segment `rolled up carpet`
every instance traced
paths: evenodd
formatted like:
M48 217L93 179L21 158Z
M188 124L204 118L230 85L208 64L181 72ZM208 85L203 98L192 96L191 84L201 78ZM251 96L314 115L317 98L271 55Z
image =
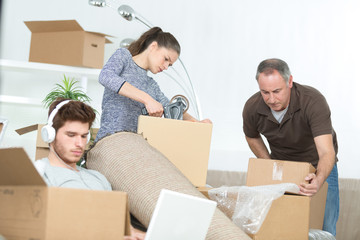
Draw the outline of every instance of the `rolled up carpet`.
M203 198L205 198L177 168L161 153L150 145L141 135L128 132L121 132L108 136L99 141L87 154L87 168L101 172L108 179L114 190L123 191L128 193L130 208L130 212L143 224L148 227L160 193L161 189L166 189ZM251 239L218 209L216 209L208 231L206 239L210 240Z

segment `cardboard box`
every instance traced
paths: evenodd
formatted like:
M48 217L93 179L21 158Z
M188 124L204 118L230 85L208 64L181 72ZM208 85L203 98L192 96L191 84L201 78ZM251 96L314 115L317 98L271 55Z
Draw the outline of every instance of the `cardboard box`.
M274 201L273 202L267 215L259 231L255 234L248 234L254 240L308 240L308 236L309 228L316 229L322 229L323 221L327 190L327 183L325 183L318 193L313 197L286 194ZM231 217L232 216L234 209L228 206L222 209L227 216ZM211 188L201 187L197 189L205 196L210 199L208 192ZM235 202L237 197L237 196L229 194L228 197L233 197Z
M206 198L210 199L208 192L211 188L212 187L197 187L197 190L203 194Z
M123 239L125 233L129 234L129 221L127 211L127 194L122 192L117 192L71 189L65 188L48 187L35 168L23 149L21 148L11 148L7 149L0 149L0 232L7 240L18 239L32 239L36 240L61 239Z
M35 160L41 159L48 156L49 150L49 145L42 140L41 133L41 131L42 127L46 124L35 124L26 127L15 130L19 135L22 135L36 130L37 132L36 143ZM95 128L91 128L91 132L90 130L91 135L91 139L95 139L97 133L99 129ZM89 147L91 143L88 143L87 148Z
M269 212L258 233L250 236L254 239L259 240L263 239L270 240L286 240L284 239L303 240L308 239L308 233L310 228L315 229L322 229L327 193L328 184L325 182L316 195L312 197L297 195L286 194L273 202ZM316 171L314 167L309 163L290 161L263 159L257 159L251 158L249 161L246 186L254 186L284 183L294 183L298 185L304 181L305 176Z
M322 229L326 199L327 189L327 183L325 183L318 193L313 197L286 194L273 202L269 211L259 231L255 234L249 236L256 240L286 240L290 239L295 240L308 240L309 229Z
M170 119L146 116L140 115L138 121L138 133L143 135L144 138L154 147L166 156L195 186L205 186L207 174L212 130L212 124Z
M284 183L294 183L298 185L301 183L305 182L305 177L310 173L315 173L316 170L310 163L304 162L286 161L282 160L264 159L250 158L249 160L248 167L246 183L247 186L255 186L275 184Z
M98 68L102 68L104 61L104 49L105 43L112 43L104 36L110 36L102 33L84 31L84 29L78 24L76 20L63 20L61 21L28 21L24 22L32 33L29 61L65 65Z

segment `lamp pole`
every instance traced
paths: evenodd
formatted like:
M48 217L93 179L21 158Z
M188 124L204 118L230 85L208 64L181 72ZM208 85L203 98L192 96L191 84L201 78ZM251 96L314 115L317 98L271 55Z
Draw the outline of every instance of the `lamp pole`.
M193 94L189 94L181 84L173 77L170 74L166 73L165 74L177 83L189 96L191 101L195 108L195 112L197 116L197 117L200 121L202 118L202 114L198 98L191 80L188 72L183 62L180 57L178 59L181 65L185 72L185 73L190 85L190 92ZM151 28L154 26L152 24L139 14L134 11L130 6L126 5L120 5L117 10L120 16L121 16L128 21L132 21L134 19L138 20L140 22L149 28ZM105 0L89 0L89 4L93 6L102 7L108 6L111 7L109 4L107 4ZM127 38L123 40L120 44L120 46L124 47L128 46L131 42L132 39ZM182 79L181 75L172 67L172 68L177 75L178 75L180 79Z

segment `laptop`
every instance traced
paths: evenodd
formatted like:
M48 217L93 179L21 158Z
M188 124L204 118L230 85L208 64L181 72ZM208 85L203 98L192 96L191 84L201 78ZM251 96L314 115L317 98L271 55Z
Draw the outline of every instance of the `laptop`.
M158 200L146 234L145 240L201 240L205 238L217 204L213 201L164 189L161 192Z

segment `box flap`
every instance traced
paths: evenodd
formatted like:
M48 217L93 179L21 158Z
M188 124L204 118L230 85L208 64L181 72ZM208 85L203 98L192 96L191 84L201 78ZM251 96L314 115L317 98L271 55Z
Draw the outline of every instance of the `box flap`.
M50 187L49 191L47 221L47 230L46 239L69 239L73 240L77 239L96 240L98 239L115 240L123 239L125 230L127 197L127 193L116 191L102 191L66 188Z
M328 183L325 181L321 187L316 194L312 197L311 198L310 209L311 207L310 216L310 228L313 229L322 229L323 227L323 222L325 211L326 201L327 197Z
M72 31L84 31L83 29L76 20L58 20L54 21L26 21L24 22L25 24L29 29L32 33L47 32L51 32Z
M22 186L29 185L42 186L46 186L46 184L42 178L37 171L35 167L23 148L5 148L0 150L0 185L9 185Z
M196 186L206 186L206 181L207 173L210 150L212 130L212 124L186 121L140 115L138 121L138 133L143 135L147 142L163 154Z
M38 124L33 124L35 125L32 125L22 128L15 130L19 135L22 135L32 131L34 131L38 129Z
M129 208L130 210L128 198L126 198L126 203L127 201L126 207L126 211L125 226L125 235L127 236L131 236L131 220L130 213Z
M112 41L111 41L107 38L106 37L115 37L113 36L97 32L94 32L86 31L87 33L94 34L100 36L105 37L105 38L105 43L112 43Z
M254 186L274 184L285 183L294 183L298 185L301 183L305 182L305 177L310 173L315 173L315 168L311 164L307 162L287 161L283 160L265 159L250 158L249 160L248 167L246 185L249 186Z

